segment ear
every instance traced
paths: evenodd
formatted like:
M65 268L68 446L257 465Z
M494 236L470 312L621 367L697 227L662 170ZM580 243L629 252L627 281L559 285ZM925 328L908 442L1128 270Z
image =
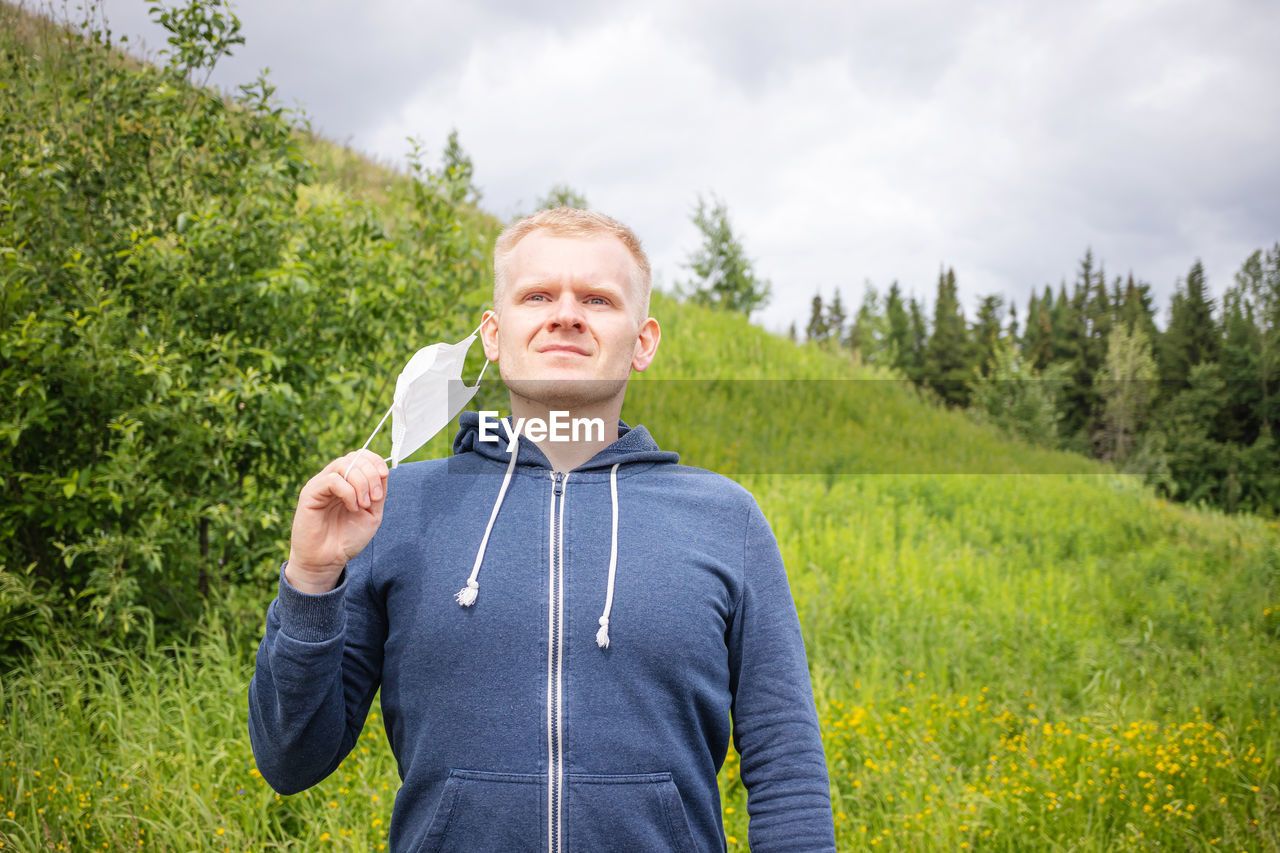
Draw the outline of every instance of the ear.
M499 353L498 340L498 328L499 316L496 311L488 310L483 314L480 335L486 358L491 362L497 362Z
M649 317L642 324L638 332L635 351L631 365L633 370L643 372L649 367L656 355L661 335L659 324L656 319Z

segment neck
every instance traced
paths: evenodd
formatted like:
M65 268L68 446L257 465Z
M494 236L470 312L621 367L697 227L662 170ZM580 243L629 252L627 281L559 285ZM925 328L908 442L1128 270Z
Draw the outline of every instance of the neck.
M531 440L543 452L555 471L567 472L585 463L619 438L618 426L623 400L622 393L614 399L601 402L581 405L546 403L530 400L512 393L510 398L512 418L517 425L524 421L520 431L521 440ZM536 429L530 435L530 426L540 421L546 428L546 434L541 436ZM597 419L603 426L603 431L594 423ZM552 440L554 436L559 439L567 436L569 440Z

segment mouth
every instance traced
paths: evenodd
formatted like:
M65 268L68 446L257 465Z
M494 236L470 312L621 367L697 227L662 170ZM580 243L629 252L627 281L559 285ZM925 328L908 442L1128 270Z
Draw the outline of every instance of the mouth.
M542 348L538 351L542 354L563 355L572 355L586 357L589 353L580 348L569 345L553 345Z

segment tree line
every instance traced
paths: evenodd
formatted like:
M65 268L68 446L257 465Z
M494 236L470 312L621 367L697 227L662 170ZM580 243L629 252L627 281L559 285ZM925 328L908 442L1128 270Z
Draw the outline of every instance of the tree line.
M883 295L869 283L851 317L838 290L828 302L815 293L803 339L848 352L855 360L891 369L952 407L962 407L1028 441L1083 453L1117 464L1124 471L1140 474L1168 498L1273 516L1280 507L1280 456L1273 433L1280 414L1280 243L1246 258L1219 302L1211 297L1202 264L1197 260L1175 287L1164 328L1159 327L1150 284L1130 275L1110 279L1089 250L1080 261L1073 283L1032 293L1022 312L998 295L984 296L971 320L960 303L954 269L940 271L931 315L915 296L906 296L896 281ZM790 338L801 337L793 323Z

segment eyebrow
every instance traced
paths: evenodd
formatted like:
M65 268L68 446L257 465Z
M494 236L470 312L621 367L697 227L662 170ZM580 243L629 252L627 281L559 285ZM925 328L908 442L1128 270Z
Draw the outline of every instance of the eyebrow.
M513 282L510 286L510 291L513 296L550 287L560 287L560 279L540 279ZM587 293L596 292L614 296L625 295L627 289L616 284L607 282L591 282L578 286L572 286L576 290L581 290Z

